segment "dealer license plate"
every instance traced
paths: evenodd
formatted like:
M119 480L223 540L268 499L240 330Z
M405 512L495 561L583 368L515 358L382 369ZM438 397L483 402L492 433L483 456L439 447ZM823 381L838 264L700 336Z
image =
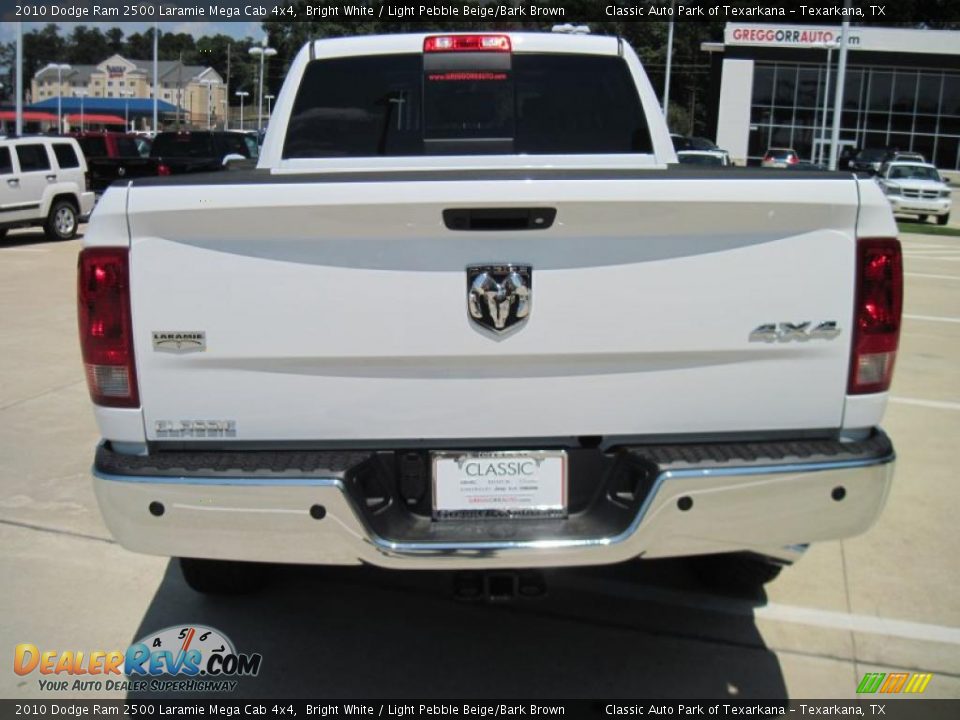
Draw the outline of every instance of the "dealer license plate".
M439 520L479 517L539 518L546 517L565 517L567 510L567 454L563 451L504 451L500 452L433 452L433 497L434 517Z

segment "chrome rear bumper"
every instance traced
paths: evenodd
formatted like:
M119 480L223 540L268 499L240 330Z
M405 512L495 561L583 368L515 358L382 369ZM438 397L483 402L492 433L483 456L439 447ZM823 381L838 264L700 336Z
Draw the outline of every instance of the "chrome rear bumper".
M748 551L790 562L806 543L848 537L866 531L879 516L888 494L894 469L894 453L887 440L884 451L868 457L733 466L730 462L694 463L694 467L667 466L659 472L629 526L618 534L573 538L543 536L505 539L484 536L481 519L472 539L409 542L382 536L373 530L340 477L177 476L122 475L94 469L96 494L107 526L124 548L150 554L269 562L348 565L362 563L400 569L514 568L606 564L632 559Z

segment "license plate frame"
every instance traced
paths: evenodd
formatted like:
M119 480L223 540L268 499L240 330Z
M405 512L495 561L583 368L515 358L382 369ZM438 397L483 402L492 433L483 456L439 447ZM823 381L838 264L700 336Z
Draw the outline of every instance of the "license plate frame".
M431 453L431 480L433 519L437 521L487 518L498 519L527 519L566 518L568 513L569 461L566 450L528 450L486 451L464 450L460 451L436 451Z

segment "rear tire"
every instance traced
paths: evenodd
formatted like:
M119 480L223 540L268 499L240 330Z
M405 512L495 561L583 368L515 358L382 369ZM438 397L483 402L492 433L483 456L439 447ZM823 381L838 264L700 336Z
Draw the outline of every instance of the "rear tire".
M763 586L777 578L782 570L783 566L749 553L731 553L725 554L698 556L689 558L692 570L703 583L712 589L739 594L757 594Z
M937 225L944 226L948 224L950 218L950 214L948 212L947 214L938 216L936 219Z
M926 223L928 218L928 215L918 215L918 222L922 223Z
M178 558L182 575L188 586L198 593L214 595L237 595L253 593L265 587L269 578L269 566L263 564L191 558Z
M53 203L44 226L45 233L48 239L55 241L62 241L69 240L76 236L79 222L76 206L70 200L60 199Z

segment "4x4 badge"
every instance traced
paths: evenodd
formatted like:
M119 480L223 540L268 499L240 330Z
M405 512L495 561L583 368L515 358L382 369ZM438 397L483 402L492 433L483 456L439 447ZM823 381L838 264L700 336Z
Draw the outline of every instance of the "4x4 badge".
M527 265L503 264L501 265L473 265L467 267L467 305L470 318L483 328L498 334L506 332L527 319L530 315L532 304L532 267Z

